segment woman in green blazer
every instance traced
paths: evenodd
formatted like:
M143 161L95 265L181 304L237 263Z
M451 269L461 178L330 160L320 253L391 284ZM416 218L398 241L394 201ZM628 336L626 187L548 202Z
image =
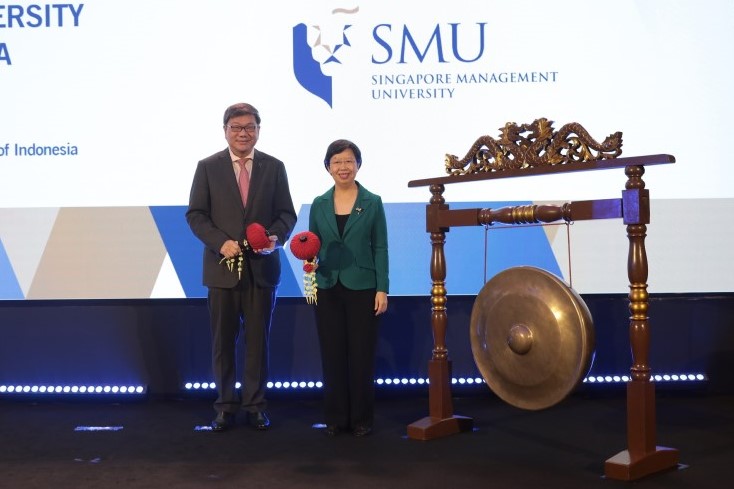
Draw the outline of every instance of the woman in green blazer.
M309 230L318 236L321 242L316 273L318 288L318 301L315 309L322 363L324 390L324 411L327 435L333 436L343 431L350 431L356 436L367 436L372 430L374 415L374 376L379 317L387 308L387 297L389 290L387 225L381 198L360 185L355 179L362 162L361 152L355 144L347 140L337 140L330 144L323 163L336 184L325 193L314 199L310 212Z

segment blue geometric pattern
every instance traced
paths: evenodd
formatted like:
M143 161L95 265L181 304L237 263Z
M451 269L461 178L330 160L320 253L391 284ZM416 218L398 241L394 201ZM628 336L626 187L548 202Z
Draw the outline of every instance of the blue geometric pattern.
M187 298L207 296L207 288L202 285L202 269L203 243L194 236L185 218L187 206L167 206L163 207L151 207L150 210L178 277Z
M11 265L1 239L0 241L0 299L17 300L24 299L22 291Z
M207 288L202 285L202 264L203 244L193 234L185 218L186 206L150 207L160 234L187 298L207 297ZM281 261L282 267L281 284L278 290L280 296L302 296L300 288L289 263L284 257L287 252L281 249Z
M538 226L511 229L490 227L487 234L486 281L485 276L485 232L482 226L451 227L445 237L446 289L448 294L463 295L476 295L485 283L497 273L507 268L520 265L531 265L539 267L557 275L563 276L543 228ZM389 230L390 288L391 295L429 295L432 286L430 274L431 245L430 237L425 228L425 204L385 204ZM527 205L531 202L474 202L449 205L452 210L489 207L496 208L513 205Z
M486 233L487 247L485 272L485 230L480 226L451 227L446 234L445 252L447 273L446 288L448 295L476 295L487 280L500 271L513 266L526 265L537 266L562 277L562 273L543 227L537 226L510 229L492 225ZM430 235L425 230L425 203L396 203L384 204L388 226L388 239L390 270L390 295L430 295L431 287L430 267L431 253ZM185 219L186 206L156 206L150 208L159 236L149 236L140 242L158 243L162 240L186 298L206 298L207 290L202 284L201 264L203 245L192 233ZM282 275L278 294L282 297L303 297L303 277L302 262L294 257L287 246L281 252ZM4 247L0 241L0 299L24 299L23 293ZM531 202L451 203L450 209L491 207L495 208L513 205L527 205ZM303 205L300 209L293 235L307 229L310 205Z

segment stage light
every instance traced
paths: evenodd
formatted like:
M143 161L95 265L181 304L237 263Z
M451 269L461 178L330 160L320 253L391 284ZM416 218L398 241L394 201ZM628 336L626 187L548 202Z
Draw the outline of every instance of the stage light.
M111 431L119 431L123 430L123 426L77 426L73 431L80 432L90 432Z
M58 385L54 386L46 385L0 385L0 395L29 396L39 397L64 396L118 396L122 395L131 396L138 396L147 392L147 387L143 386L126 386L114 385L96 386L74 385Z
M697 374L690 373L692 374L659 374L651 375L651 381L663 383L695 383L708 381L708 378L706 374L696 373ZM631 378L626 375L616 375L612 376L592 376L586 377L583 381L584 383L593 384L618 384L630 382Z
M377 387L388 389L392 388L426 386L429 384L429 379L412 377L410 378L377 378L373 381ZM689 374L657 374L650 377L652 381L669 384L676 383L697 383L709 381L707 375L700 373L693 373ZM286 390L294 390L292 391L319 389L323 388L323 383L319 381L271 381L266 384L267 389ZM592 375L583 379L582 383L586 384L607 385L617 385L626 383L631 380L630 375ZM476 388L486 383L482 377L455 377L450 380L452 385L458 388ZM215 389L215 383L201 382L185 382L184 391L203 391ZM240 388L239 381L235 388ZM2 392L3 386L0 386L0 393Z

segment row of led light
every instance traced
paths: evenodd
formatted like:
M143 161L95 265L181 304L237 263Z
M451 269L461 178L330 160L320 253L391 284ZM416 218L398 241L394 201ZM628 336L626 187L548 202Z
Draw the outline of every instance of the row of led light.
M653 375L650 379L656 382L703 382L708 380L706 374L663 374ZM286 381L282 382L267 382L267 389L318 389L323 387L322 382L318 381ZM391 385L396 386L400 385L404 386L427 385L430 380L422 378L379 378L374 381L378 386ZM582 382L591 384L614 383L625 383L631 380L629 376L623 375L616 375L612 376L594 376L586 377ZM212 382L192 382L185 384L185 390L200 390L215 389L216 385ZM483 378L452 378L452 385L472 385L485 383ZM236 388L241 387L238 382Z
M116 394L139 395L146 392L146 388L142 386L62 386L0 385L0 394ZM696 373L689 374L657 374L651 376L651 380L657 382L704 382L708 380L706 374ZM279 381L277 382L268 382L267 387L271 389L320 389L324 385L319 381ZM429 381L423 378L379 378L374 381L379 386L414 386L427 385ZM589 376L582 381L587 384L598 384L625 383L631 380L628 375L616 375L612 376ZM200 390L215 389L215 384L207 382L190 382L185 385L185 390ZM482 378L452 378L452 385L468 385L481 384L485 382ZM237 387L241 387L238 382Z
M322 381L285 381L283 382L267 382L267 388L274 389L289 389L323 388ZM428 379L420 378L404 378L384 379L380 378L375 380L376 385L426 385L429 383ZM216 385L214 382L189 382L184 385L186 390L200 390L215 389ZM479 384L485 381L480 378L455 378L451 380L453 384ZM238 381L235 388L240 388L241 385Z
M653 375L650 379L656 382L702 382L708 380L706 375L698 373L699 374L663 374ZM377 385L417 385L428 384L430 380L421 378L401 379L376 379ZM613 376L594 376L586 377L582 382L589 383L621 383L630 381L631 377L624 375L615 375ZM484 378L452 378L451 384L456 385L464 385L481 384L485 383Z
M61 386L0 385L0 394L81 394L99 394L103 395L108 394L118 394L139 395L145 393L146 388L142 386Z
M269 382L265 385L270 389L319 389L323 387L322 381L279 381L277 382ZM428 385L428 380L423 378L415 379L414 378L408 379L405 378L401 379L376 379L375 383L379 385ZM215 389L217 385L213 382L190 382L185 384L184 388L187 390L202 390ZM462 379L453 379L453 383L482 383L483 379ZM234 387L239 388L242 386L238 381Z
M655 382L704 382L708 380L707 375L698 373L696 374L659 374L651 375L651 380ZM584 379L583 383L625 383L631 380L631 377L626 375L620 376L591 376Z
M292 381L290 382L286 381L284 382L269 382L265 385L270 389L319 389L323 387L322 381ZM189 382L184 385L185 390L207 390L216 388L216 384L213 382ZM238 390L241 386L241 383L237 382L235 386Z

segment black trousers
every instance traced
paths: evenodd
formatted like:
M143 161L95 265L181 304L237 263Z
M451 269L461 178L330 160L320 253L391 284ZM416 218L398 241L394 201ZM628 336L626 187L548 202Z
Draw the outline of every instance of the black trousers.
M359 290L351 290L338 283L333 288L318 290L318 302L315 309L323 373L324 410L325 424L347 429L359 426L372 426L374 415L374 382L375 360L379 321L374 311L375 289Z
M254 286L245 275L239 285L233 289L209 288L208 298L212 345L212 364L218 395L213 408L219 412L235 413L240 409L250 412L263 411L266 406L265 394L269 363L269 335L273 311L276 300L276 288L265 288ZM235 387L236 377L237 341L242 328L245 333L240 343L244 349L244 363L241 369L241 393L239 397Z

